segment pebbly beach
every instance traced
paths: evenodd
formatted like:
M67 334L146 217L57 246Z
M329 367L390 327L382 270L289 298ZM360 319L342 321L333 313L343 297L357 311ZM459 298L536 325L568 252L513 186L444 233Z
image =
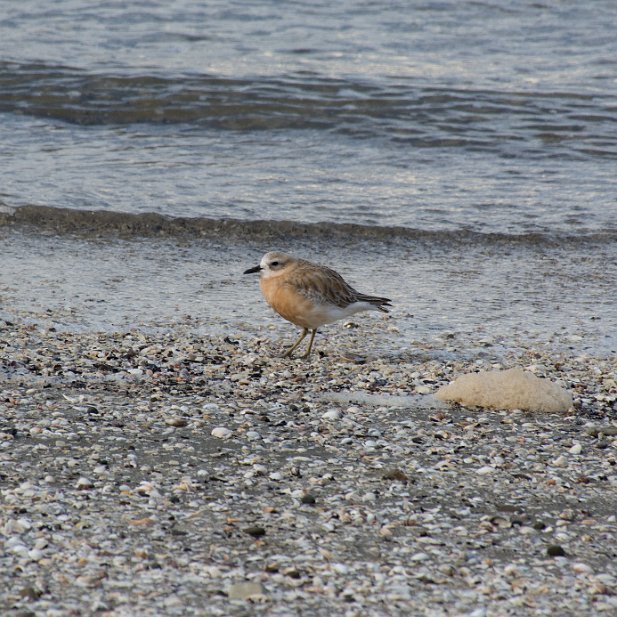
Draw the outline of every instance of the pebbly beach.
M256 335L238 329L223 336L197 335L192 319L178 320L165 331L73 332L61 327L62 313L4 312L0 321L0 459L3 551L0 571L3 613L14 616L114 615L548 615L613 614L617 608L614 536L617 532L617 443L615 361L585 355L575 358L520 346L495 361L490 340L477 341L475 357L445 359L443 353L458 344L454 335L389 355L354 354L394 325L378 320L329 331L322 353L307 361L277 358L279 339L268 327ZM469 409L436 401L431 394L462 372L497 366L515 365L559 381L573 394L574 407L566 414Z

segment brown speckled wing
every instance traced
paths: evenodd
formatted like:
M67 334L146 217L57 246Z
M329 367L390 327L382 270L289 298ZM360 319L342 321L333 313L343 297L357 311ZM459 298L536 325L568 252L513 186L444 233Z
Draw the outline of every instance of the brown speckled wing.
M340 274L333 270L324 266L317 266L308 262L301 260L290 274L285 284L292 286L294 290L315 302L328 303L343 308L354 302L363 301L373 304L381 310L387 312L381 305L390 303L388 299L365 295L358 292L347 283Z

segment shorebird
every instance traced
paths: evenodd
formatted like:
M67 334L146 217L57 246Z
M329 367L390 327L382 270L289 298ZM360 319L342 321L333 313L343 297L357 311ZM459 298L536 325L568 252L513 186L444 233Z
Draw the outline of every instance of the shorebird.
M366 310L376 310L387 313L391 302L388 298L372 296L358 292L352 287L335 270L280 252L267 252L261 260L259 265L246 270L243 274L260 273L260 287L266 301L280 316L303 329L300 336L288 350L284 353L284 357L290 357L310 331L311 335L306 353L301 357L305 358L310 355L317 330L321 326Z

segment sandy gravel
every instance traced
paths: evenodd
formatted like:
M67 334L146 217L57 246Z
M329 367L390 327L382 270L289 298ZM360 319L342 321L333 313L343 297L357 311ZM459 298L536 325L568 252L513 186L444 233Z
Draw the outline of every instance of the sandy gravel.
M355 355L384 329L383 322L363 323L361 329L334 329L318 342L320 352L311 361L283 360L274 355L283 342L274 334L237 331L226 337L198 337L190 321L150 332L66 332L49 324L54 315L19 314L0 319L0 613L11 616L310 615L322 616L435 615L617 615L617 392L615 360L550 352L544 349L466 340L462 353L448 353L457 343L455 335L376 357ZM481 368L521 366L559 382L572 393L576 407L565 415L467 409L438 402L430 394L459 374Z

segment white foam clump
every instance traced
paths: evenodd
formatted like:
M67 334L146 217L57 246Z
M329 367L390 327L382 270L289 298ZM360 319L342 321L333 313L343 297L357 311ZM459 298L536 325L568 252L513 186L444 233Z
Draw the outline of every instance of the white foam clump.
M465 374L459 377L453 382L439 389L435 395L439 400L455 402L468 407L474 406L497 409L548 412L564 412L569 410L573 403L570 393L548 379L540 378L519 368Z

